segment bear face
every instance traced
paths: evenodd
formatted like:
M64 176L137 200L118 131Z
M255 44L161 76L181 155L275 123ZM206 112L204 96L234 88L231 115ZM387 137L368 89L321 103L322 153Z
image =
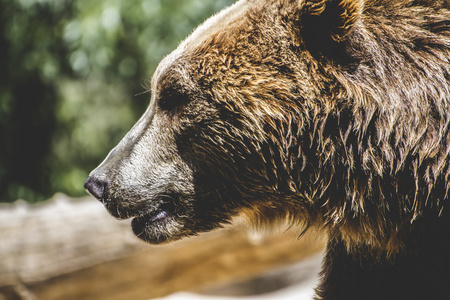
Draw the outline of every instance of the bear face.
M254 205L255 201L269 200L282 194L276 181L277 171L269 149L262 145L267 143L265 120L260 118L266 115L274 115L274 120L283 118L282 107L262 101L272 93L278 93L285 99L290 96L283 93L297 93L281 86L290 86L293 80L289 74L277 75L279 68L289 67L290 62L267 61L269 69L260 62L263 57L253 57L262 46L269 50L265 41L259 40L263 32L256 33L254 28L250 28L252 12L254 4L241 1L208 21L200 27L170 55L163 60L153 76L152 85L152 98L148 110L128 134L91 175L88 181L97 183L97 194L87 182L87 187L94 195L102 200L112 215L118 218L134 218L132 224L134 232L141 238L152 243L159 243L215 228L228 221L243 207ZM289 29L285 28L284 39L291 45ZM288 46L279 44L280 51L289 52ZM272 24L268 23L260 30L269 30ZM232 48L240 50L234 54ZM286 193L293 194L288 187ZM290 53L283 54L295 58ZM260 90L264 84L266 90Z
M449 169L449 117L447 113L450 102L448 81L450 77L448 3L444 1L274 0L242 0L208 20L161 62L152 79L150 105L144 115L98 168L92 172L85 184L86 189L103 202L111 214L118 218L133 218L132 227L137 236L150 243L162 243L219 227L241 212L260 225L280 220L324 227L351 246L358 245L395 252L402 248L404 237L410 233L412 223L424 215L438 217L447 198Z

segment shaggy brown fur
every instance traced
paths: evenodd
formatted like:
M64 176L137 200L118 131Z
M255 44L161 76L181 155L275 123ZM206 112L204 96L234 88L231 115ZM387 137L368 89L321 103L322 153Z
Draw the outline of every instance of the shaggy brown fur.
M324 217L322 221L341 232L350 245L358 243L396 250L401 244L396 233L403 226L412 222L423 213L425 207L433 208L439 214L448 190L448 165L449 85L449 12L428 6L411 6L412 1L375 3L366 3L364 16L350 16L353 21L358 20L346 42L344 56L327 58L314 45L315 54L301 50L305 47L301 35L289 36L301 29L311 35L310 40L328 37L316 36L316 30L322 33L323 28L307 28L323 21L319 19L302 24L301 20L292 24L282 22L297 8L275 2L269 10L267 1L253 5L245 24L236 24L208 37L189 57L196 62L188 72L196 75L202 90L228 110L238 115L241 125L233 135L250 141L244 147L251 146L264 162L263 175L275 191L283 188L301 196L306 203L310 203ZM343 52L338 44L326 44L336 53ZM274 213L271 207L262 214L263 220ZM314 15L326 8L314 5ZM353 7L351 12L358 14L363 7ZM225 130L216 129L210 131L220 134ZM265 147L270 147L267 152L259 151ZM223 141L230 138L227 131ZM318 212L308 213L315 218ZM355 5L363 3L347 1ZM232 139L230 147L237 142Z
M136 234L150 242L158 243L218 227L240 213L261 227L282 219L302 226L318 226L329 232L330 240L324 264L323 282L318 291L318 299L450 299L450 219L448 211L450 135L450 89L450 1L428 0L241 0L236 5L214 17L196 30L175 52L166 58L155 73L152 84L152 103L144 116L110 156L88 179L86 187L106 204L115 216L138 216L133 223ZM169 171L154 171L160 164L168 166Z

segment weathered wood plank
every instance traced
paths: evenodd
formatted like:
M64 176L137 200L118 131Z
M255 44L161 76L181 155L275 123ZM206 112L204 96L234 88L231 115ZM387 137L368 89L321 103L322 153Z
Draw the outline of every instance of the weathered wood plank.
M90 197L79 199L72 199L58 193L53 199L37 205L31 205L21 201L11 204L0 204L0 286L14 283L19 279L24 282L44 280L65 273L70 272L128 255L141 250L149 246L137 240L131 232L127 221L120 222L111 217L99 202Z
M239 280L243 280L282 265L291 264L316 254L321 248L322 244L313 239L306 237L299 243L293 236L272 237L264 240L259 244L252 244L243 233L238 231L223 231L203 236L192 240L186 243L182 242L177 244L152 248L141 254L110 262L45 281L27 285L28 289L40 299L130 299L146 299L164 296L177 291L194 291L213 285L224 284Z
M297 240L296 233L292 230L287 233L263 238L257 241L249 239L246 233L238 226L205 234L169 245L155 247L142 243L132 235L128 222L120 222L109 216L101 205L92 199L70 200L60 194L48 203L40 206L30 206L23 203L0 207L0 233L2 240L0 247L0 295L7 299L66 299L146 299L164 296L179 291L197 291L250 278L256 275L280 266L294 263L318 253L323 248L323 241L308 235Z

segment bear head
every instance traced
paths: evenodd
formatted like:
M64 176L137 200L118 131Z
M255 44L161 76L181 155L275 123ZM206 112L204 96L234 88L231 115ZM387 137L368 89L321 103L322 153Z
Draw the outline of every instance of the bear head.
M150 243L161 243L217 228L229 222L235 215L242 214L261 226L280 219L305 225L320 224L330 227L349 240L374 245L395 244L394 237L402 227L420 214L420 205L414 206L415 197L420 196L415 170L405 168L401 159L412 159L407 153L415 153L422 161L428 152L413 143L395 143L399 139L431 130L419 122L427 111L425 107L413 103L409 108L417 122L406 120L403 127L397 125L401 108L390 104L394 96L385 97L389 92L387 86L409 88L402 74L392 74L380 89L372 73L387 73L376 59L387 54L375 52L377 38L389 35L388 31L376 31L370 36L365 27L377 25L364 23L363 12L368 4L361 0L241 0L206 21L160 63L151 80L151 102L143 116L86 181L85 188L103 203L111 214L118 218L132 218L132 229L137 236Z

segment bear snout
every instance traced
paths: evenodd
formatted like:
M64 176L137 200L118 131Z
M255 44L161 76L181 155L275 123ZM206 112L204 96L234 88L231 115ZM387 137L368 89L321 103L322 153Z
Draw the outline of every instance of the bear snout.
M84 184L84 187L86 191L97 199L103 202L104 202L104 197L108 184L105 179L101 179L99 178L94 175L90 175L87 179Z

